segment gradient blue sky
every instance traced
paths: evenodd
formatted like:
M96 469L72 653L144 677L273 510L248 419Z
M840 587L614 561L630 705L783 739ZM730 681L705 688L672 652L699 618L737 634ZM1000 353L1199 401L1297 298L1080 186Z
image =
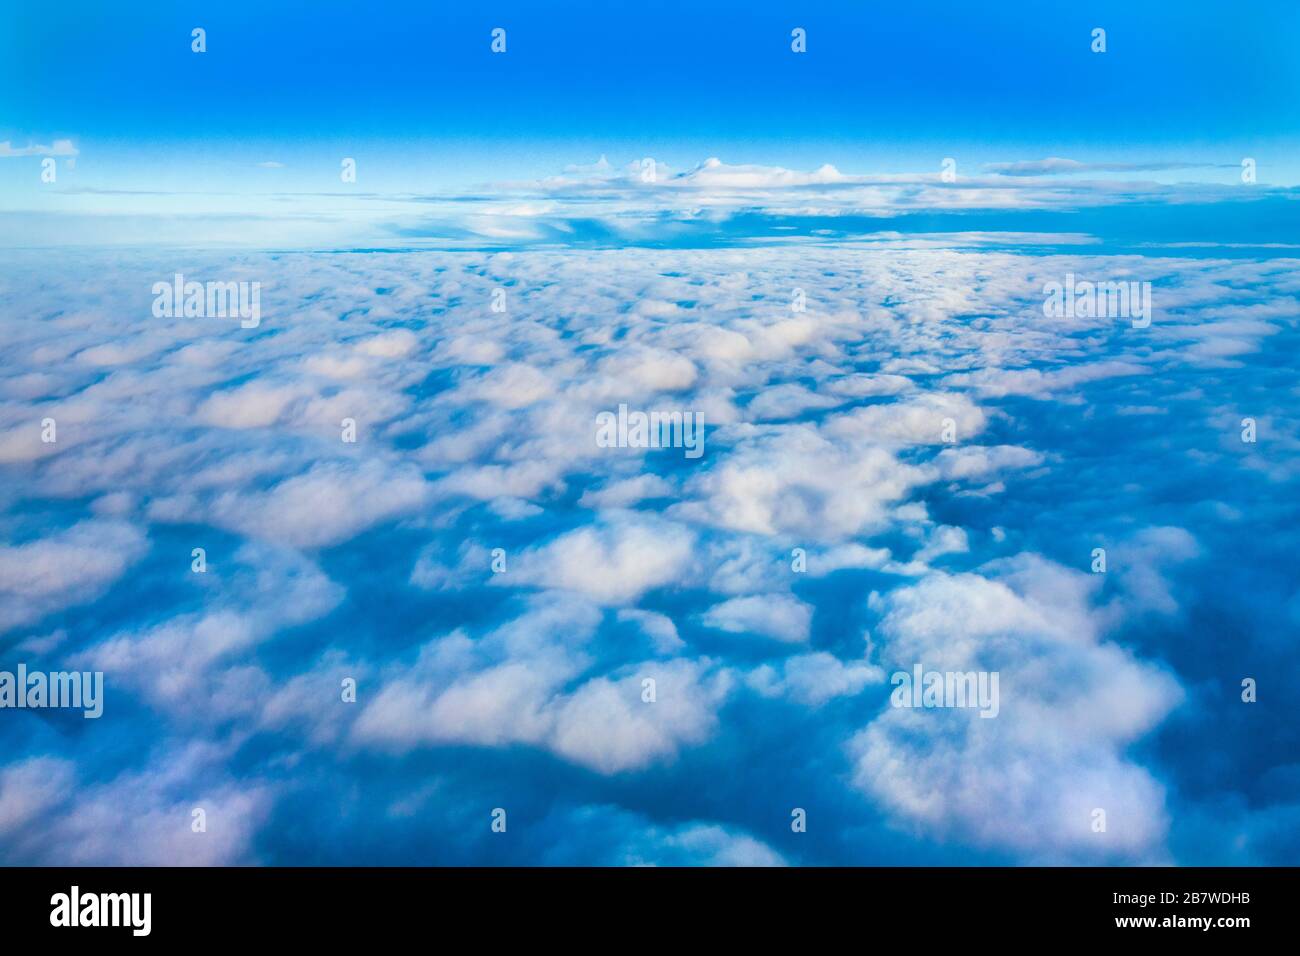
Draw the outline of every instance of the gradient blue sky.
M1263 2L1242 10L1227 3L951 4L493 4L464 9L437 3L390 3L378 15L344 3L141 3L127 17L101 4L77 2L52 6L6 3L0 39L0 137L15 147L70 138L80 152L75 170L61 170L57 190L128 190L262 194L339 190L338 158L357 157L364 189L383 192L463 191L475 185L546 175L605 154L616 164L649 155L680 171L707 158L808 170L829 162L845 173L931 171L948 155L969 175L983 164L1063 156L1088 162L1222 164L1222 168L1150 172L1143 178L1233 182L1241 156L1257 158L1261 183L1297 183L1300 8L1289 2ZM0 209L42 211L110 208L88 195L54 198L38 183L36 159L0 159ZM809 53L792 55L788 35L795 25L809 30ZM489 31L497 25L508 29L508 54L489 53ZM190 53L189 30L196 25L208 30L208 53ZM1088 50L1094 25L1109 31L1105 56ZM139 208L119 196L112 210Z

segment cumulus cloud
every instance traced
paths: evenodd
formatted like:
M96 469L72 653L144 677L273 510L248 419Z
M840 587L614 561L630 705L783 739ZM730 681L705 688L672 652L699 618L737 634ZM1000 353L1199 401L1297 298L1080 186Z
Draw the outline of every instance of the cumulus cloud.
M1014 446L1003 445L999 446L965 446L945 449L936 456L936 463L944 480L977 478L1000 473L1008 470L1035 467L1044 461L1043 455L1031 449Z
M600 488L586 491L579 500L579 505L594 508L621 508L633 505L648 498L669 497L676 491L671 482L658 475L650 474L642 474L632 477L614 481Z
M0 768L0 845L21 843L30 825L51 812L64 800L75 777L74 765L69 761L51 757L32 757Z
M49 613L69 606L93 601L124 574L147 550L145 533L132 525L118 521L89 519L50 536L14 546L0 546L0 632L36 622Z
M851 739L856 783L898 819L945 836L955 835L985 845L1011 847L1034 858L1157 860L1168 823L1163 786L1149 771L1127 758L1126 747L1157 724L1183 697L1178 681L1157 664L1145 662L1104 639L1091 600L1095 584L1091 577L1029 555L992 569L994 575L933 573L876 601L882 620L873 638L886 670L954 672L985 671L1000 674L1000 705L994 719L983 719L975 709L925 709L891 706ZM1095 808L1106 812L1106 833L1093 831Z
M845 663L828 653L817 652L789 657L777 668L771 665L762 665L746 678L749 685L765 696L787 697L796 702L807 706L816 707L836 698L856 695L868 686L884 682L884 673L880 668L862 661Z
M260 784L237 785L222 774L220 762L229 755L216 746L198 743L166 753L156 766L142 772L125 771L104 782L82 781L74 788L75 770L70 762L35 757L0 769L0 843L8 859L36 865L162 866L167 865L213 866L255 863L251 840L270 808L270 789ZM194 832L195 809L203 811L207 832Z
M675 831L652 830L643 835L644 844L638 848L630 849L620 862L626 865L685 865L735 867L770 867L787 865L783 856L764 843L742 833L736 833L720 826L698 824L680 828Z
M557 813L547 820L556 830L584 835L584 840L558 844L550 849L545 860L551 865L571 865L578 860L595 860L602 866L710 866L749 867L786 866L788 860L767 843L738 827L697 820L680 823L652 823L642 815L608 805L585 805Z
M602 603L619 604L635 600L647 591L677 581L691 560L694 535L688 528L674 523L631 516L611 516L594 525L585 526L564 534L546 544L526 550L515 559L509 582L576 591Z
M400 750L440 744L465 743L493 746L521 743L544 747L560 757L604 774L641 769L652 763L672 759L680 748L705 740L716 728L717 710L729 693L732 679L706 659L647 662L624 668L625 673L592 677L564 689L584 668L583 655L574 652L592 638L601 616L584 602L541 596L528 613L475 643L456 633L424 645L416 666L387 681L354 725L353 738L358 744Z
M233 567L219 565L208 571L218 580L209 586L215 591L202 612L177 615L145 629L110 634L70 659L75 666L103 671L110 686L132 689L151 705L181 721L218 721L252 712L256 694L268 681L262 670L242 658L244 654L282 629L322 618L340 602L344 590L298 553L250 543L233 555Z
M638 666L633 673L617 681L602 677L586 682L561 702L556 710L552 746L557 754L605 773L644 766L647 762L675 755L679 748L707 739L717 725L716 710L730 688L730 679L724 674L709 675L707 662L676 660ZM654 681L654 702L646 700L646 680Z
M797 533L815 540L836 540L883 526L891 503L901 500L926 478L922 471L899 460L891 450L876 443L832 440L808 424L736 430L731 453L688 482L686 490L692 499L673 510L683 517L706 522L733 530L762 534Z
M783 862L741 810L736 788L797 774L813 799L842 808L834 851L811 847L808 862L853 862L904 837L960 859L1159 862L1199 858L1183 828L1205 817L1177 759L1157 763L1145 745L1185 697L1179 719L1236 720L1206 688L1204 638L1228 623L1261 667L1287 672L1273 636L1296 618L1285 569L1299 436L1287 422L1294 386L1276 360L1292 344L1298 288L1290 259L1115 255L1068 236L784 240L735 248L573 248L555 231L568 201L621 204L634 192L655 222L621 219L616 234L653 236L688 200L702 221L790 203L888 211L904 192L977 203L995 187L980 181L966 198L930 173L880 182L824 169L807 172L712 164L648 182L609 162L539 186L492 218L506 232L522 219L554 245L544 250L349 254L79 253L57 284L40 255L15 254L0 291L7 361L0 373L0 625L17 651L106 672L114 731L132 743L128 767L28 713L5 723L13 756L0 775L0 838L6 858L61 862L301 862L301 845L261 827L286 792L306 793L340 839L325 855L354 853L382 825L394 859L483 860L456 808L512 797L564 814L621 800L615 776L646 781L654 820L611 809L597 841L542 830L512 862ZM1149 330L1106 318L1045 319L1041 288L1066 273L1153 281L1159 307ZM262 327L151 315L149 287L183 268L188 276L264 281ZM619 404L701 412L709 439L699 460L670 449L596 448L594 416ZM928 669L999 670L1000 715L890 707L888 676L921 663ZM183 842L196 792L230 827L204 850ZM127 807L129 850L69 819L79 812L99 827L113 806ZM1018 203L1063 202L1070 191L997 174ZM798 717L809 772L766 733ZM1107 548L1108 574L1087 574L1091 548ZM18 836L45 820L46 852ZM1217 607L1219 592L1249 590L1255 600ZM509 313L490 310L493 289L509 288ZM1258 419L1260 441L1240 440L1245 415ZM394 809L362 823L353 803ZM43 418L58 420L58 443L41 441ZM1109 814L1104 837L1088 827L1096 807ZM207 572L189 570L195 546L207 548ZM359 681L355 704L339 698L345 677ZM358 441L340 440L342 419L357 421ZM418 842L431 828L452 835L433 847ZM1285 815L1249 818L1262 834ZM1284 750L1265 730L1259 753Z
M618 612L618 620L636 624L652 641L656 649L663 653L672 653L684 646L675 623L666 615L639 609L623 609Z
M831 419L825 428L829 435L871 438L884 443L894 442L936 444L953 439L945 438L945 430L951 422L951 435L968 438L977 434L985 427L985 413L964 394L929 393L914 399L881 405L868 405Z
M305 473L288 478L267 491L223 493L211 503L212 522L254 537L264 538L302 548L324 547L344 541L374 524L413 512L428 499L429 486L418 472L408 468L391 469L372 459L358 464L339 462L316 465Z
M828 163L811 172L803 173L777 167L753 165L728 165L713 156L695 168L676 177L674 185L710 188L727 187L764 188L836 183L843 182L847 179Z
M625 239L665 241L701 225L714 227L742 214L821 219L827 234L837 234L839 217L869 215L887 225L889 218L920 210L945 211L1051 209L1224 200L1231 196L1229 189L1209 183L1180 182L1175 185L1155 181L1161 173L1238 168L1226 163L1167 161L1100 163L1053 157L1040 160L987 163L980 171L963 173L958 181L947 182L939 169L894 173L849 173L827 163L808 171L768 165L731 163L713 156L685 170L673 170L660 161L639 160L620 166L602 157L603 163L569 165L562 174L531 181L498 184L498 195L473 197L467 212L464 197L420 196L420 210L426 220L432 210L441 214L442 229L524 244L572 239L582 226L595 219L608 232ZM998 234L966 234L971 241L1001 243L1017 238L1001 224ZM947 233L939 241L949 243L958 237ZM1126 173L1151 175L1122 177Z
M753 634L788 643L805 643L809 640L813 607L790 596L778 595L759 595L733 598L708 609L703 619L707 626L737 634Z

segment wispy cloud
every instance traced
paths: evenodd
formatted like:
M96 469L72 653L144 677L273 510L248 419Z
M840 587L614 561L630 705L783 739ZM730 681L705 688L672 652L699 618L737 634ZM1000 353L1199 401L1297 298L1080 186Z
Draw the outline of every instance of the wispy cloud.
M74 157L80 154L71 139L60 139L54 141L52 145L30 144L24 147L15 148L10 141L0 142L0 158L39 156L58 156Z
M989 172L1008 176L1025 177L1097 173L1157 172L1198 169L1238 169L1238 164L1206 162L1178 162L1158 161L1142 163L1107 163L1085 162L1056 157L1050 157L1041 160L986 164L983 168Z

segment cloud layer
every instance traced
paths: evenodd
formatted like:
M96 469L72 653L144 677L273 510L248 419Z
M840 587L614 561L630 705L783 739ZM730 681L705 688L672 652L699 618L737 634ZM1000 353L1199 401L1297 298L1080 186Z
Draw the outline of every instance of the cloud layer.
M5 365L0 373L1 639L5 666L104 670L108 697L99 722L46 711L0 711L0 856L19 863L565 862L762 864L907 862L1292 862L1298 848L1271 835L1300 808L1278 709L1299 675L1282 636L1300 620L1290 568L1300 456L1288 356L1294 354L1300 285L1295 260L996 251L826 242L798 247L323 254L77 253L54 281L42 256L18 255L0 285ZM179 271L198 280L262 282L262 323L151 315L151 285ZM1152 283L1155 318L1145 329L1122 317L1046 318L1043 287L1067 275ZM1000 673L1000 713L893 707L890 676L914 668ZM827 166L804 175L708 162L665 186L703 198L762 189L871 189ZM619 408L703 414L706 451L597 444L596 415ZM544 185L552 193L636 186L605 162ZM1240 702L1243 677L1269 682L1256 706ZM491 832L492 809L508 810L507 833ZM807 833L791 831L793 809L807 811ZM206 811L207 832L190 829L193 809Z

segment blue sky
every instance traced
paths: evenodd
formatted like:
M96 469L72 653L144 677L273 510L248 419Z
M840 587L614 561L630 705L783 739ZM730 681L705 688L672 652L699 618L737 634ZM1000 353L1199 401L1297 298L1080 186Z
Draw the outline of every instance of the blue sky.
M120 864L1297 864L1300 788L1296 730L1300 452L1294 358L1300 336L1300 136L1295 4L1129 3L973 5L393 4L374 11L343 3L5 6L0 64L0 666L104 671L105 714L0 710L0 862ZM895 708L890 679L915 667L1001 674L1000 714ZM593 425L618 405L703 415L705 453L598 446ZM1074 280L1150 284L1150 316L1045 313L1047 285ZM258 284L258 322L158 309L155 287L190 280ZM492 28L507 29L507 53L488 51ZM792 28L808 30L808 53L790 52ZM194 26L206 28L208 53L189 51ZM1107 53L1089 52L1093 27L1107 30ZM507 834L489 828L495 807L509 810ZM340 181L342 158L357 159L357 182Z
M281 202L302 213L338 211L338 201L298 193L464 194L559 173L566 166L607 156L617 166L649 156L681 172L714 155L728 162L812 170L828 162L846 174L935 172L944 157L954 157L963 176L992 165L1060 156L1089 163L1173 165L1141 171L1142 180L1233 183L1242 157L1256 158L1262 184L1295 185L1300 128L1294 95L1300 76L1293 52L1300 13L1288 2L1254 4L1249 15L1226 13L1221 3L1195 2L1170 6L1123 3L925 7L830 4L792 10L773 4L658 4L651 8L582 4L503 4L473 11L440 4L392 4L382 17L365 16L349 4L220 5L146 4L125 18L93 4L9 8L0 48L0 137L16 149L68 139L80 154L54 185L40 183L32 156L0 162L3 208L28 212L208 212L221 215L265 215ZM358 159L359 183L341 191L337 165L344 156ZM188 32L201 24L208 32L208 53L192 54ZM497 25L507 30L507 54L491 55L488 34ZM790 29L809 30L809 53L790 52ZM1107 29L1107 53L1092 54L1090 32L1097 25Z

